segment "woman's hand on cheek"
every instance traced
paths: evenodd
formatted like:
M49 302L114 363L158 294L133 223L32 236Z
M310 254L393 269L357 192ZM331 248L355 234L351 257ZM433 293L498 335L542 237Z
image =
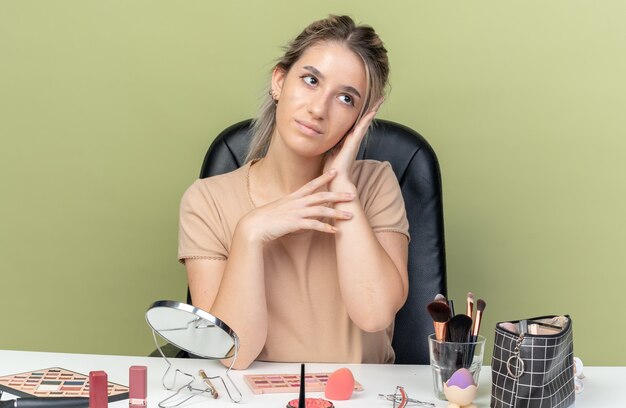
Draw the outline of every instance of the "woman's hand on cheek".
M333 178L329 184L329 189L333 190L333 184L337 185L346 182L351 182L351 177L352 167L356 158L360 145L369 127L384 99L382 97L367 113L363 115L353 128L333 150L326 159L324 167L325 172L333 169L337 171L337 176Z
M352 214L345 211L336 210L332 208L336 203L353 201L355 197L353 193L322 191L317 191L323 186L328 184L338 173L333 170L325 173L308 183L296 191L280 199L253 210L243 217L236 228L254 243L263 244L293 232L305 230L312 230L330 233L335 233L336 229L328 220L346 220L352 218Z

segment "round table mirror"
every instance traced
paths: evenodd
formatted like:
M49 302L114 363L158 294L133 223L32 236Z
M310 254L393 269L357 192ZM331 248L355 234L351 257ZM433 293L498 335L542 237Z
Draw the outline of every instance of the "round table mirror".
M205 311L188 304L173 301L162 300L153 303L146 313L146 320L152 329L168 342L196 356L212 359L223 359L235 356L238 346L238 339L235 333L222 321Z

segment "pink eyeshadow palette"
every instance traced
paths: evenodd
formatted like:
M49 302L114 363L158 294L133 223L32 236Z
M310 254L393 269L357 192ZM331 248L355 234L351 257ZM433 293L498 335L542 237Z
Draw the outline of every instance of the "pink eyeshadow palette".
M89 397L89 376L58 367L54 367L40 370L0 377L0 389L16 396L25 397ZM121 400L128 398L129 387L114 383L108 382L108 389L109 402Z
M256 374L254 375L244 375L245 381L254 394L275 393L298 393L300 386L300 376L295 374ZM305 375L306 387L306 392L323 392L329 377L331 373L310 373ZM363 388L361 384L355 381L355 385L354 389L361 392Z

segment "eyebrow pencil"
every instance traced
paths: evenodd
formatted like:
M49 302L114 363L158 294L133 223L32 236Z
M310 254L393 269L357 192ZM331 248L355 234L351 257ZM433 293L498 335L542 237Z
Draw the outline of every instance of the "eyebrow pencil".
M298 408L306 408L305 395L305 364L303 363L302 362L301 367L300 387L299 394L299 399Z

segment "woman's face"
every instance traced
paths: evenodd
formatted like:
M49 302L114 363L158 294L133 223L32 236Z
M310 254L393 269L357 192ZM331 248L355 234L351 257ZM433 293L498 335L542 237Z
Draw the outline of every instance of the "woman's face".
M276 114L275 143L281 143L298 154L309 157L321 155L336 145L354 124L365 102L367 81L364 63L360 57L340 43L330 42L322 42L308 48L288 72L278 69L273 70L272 87L278 94L278 102Z

